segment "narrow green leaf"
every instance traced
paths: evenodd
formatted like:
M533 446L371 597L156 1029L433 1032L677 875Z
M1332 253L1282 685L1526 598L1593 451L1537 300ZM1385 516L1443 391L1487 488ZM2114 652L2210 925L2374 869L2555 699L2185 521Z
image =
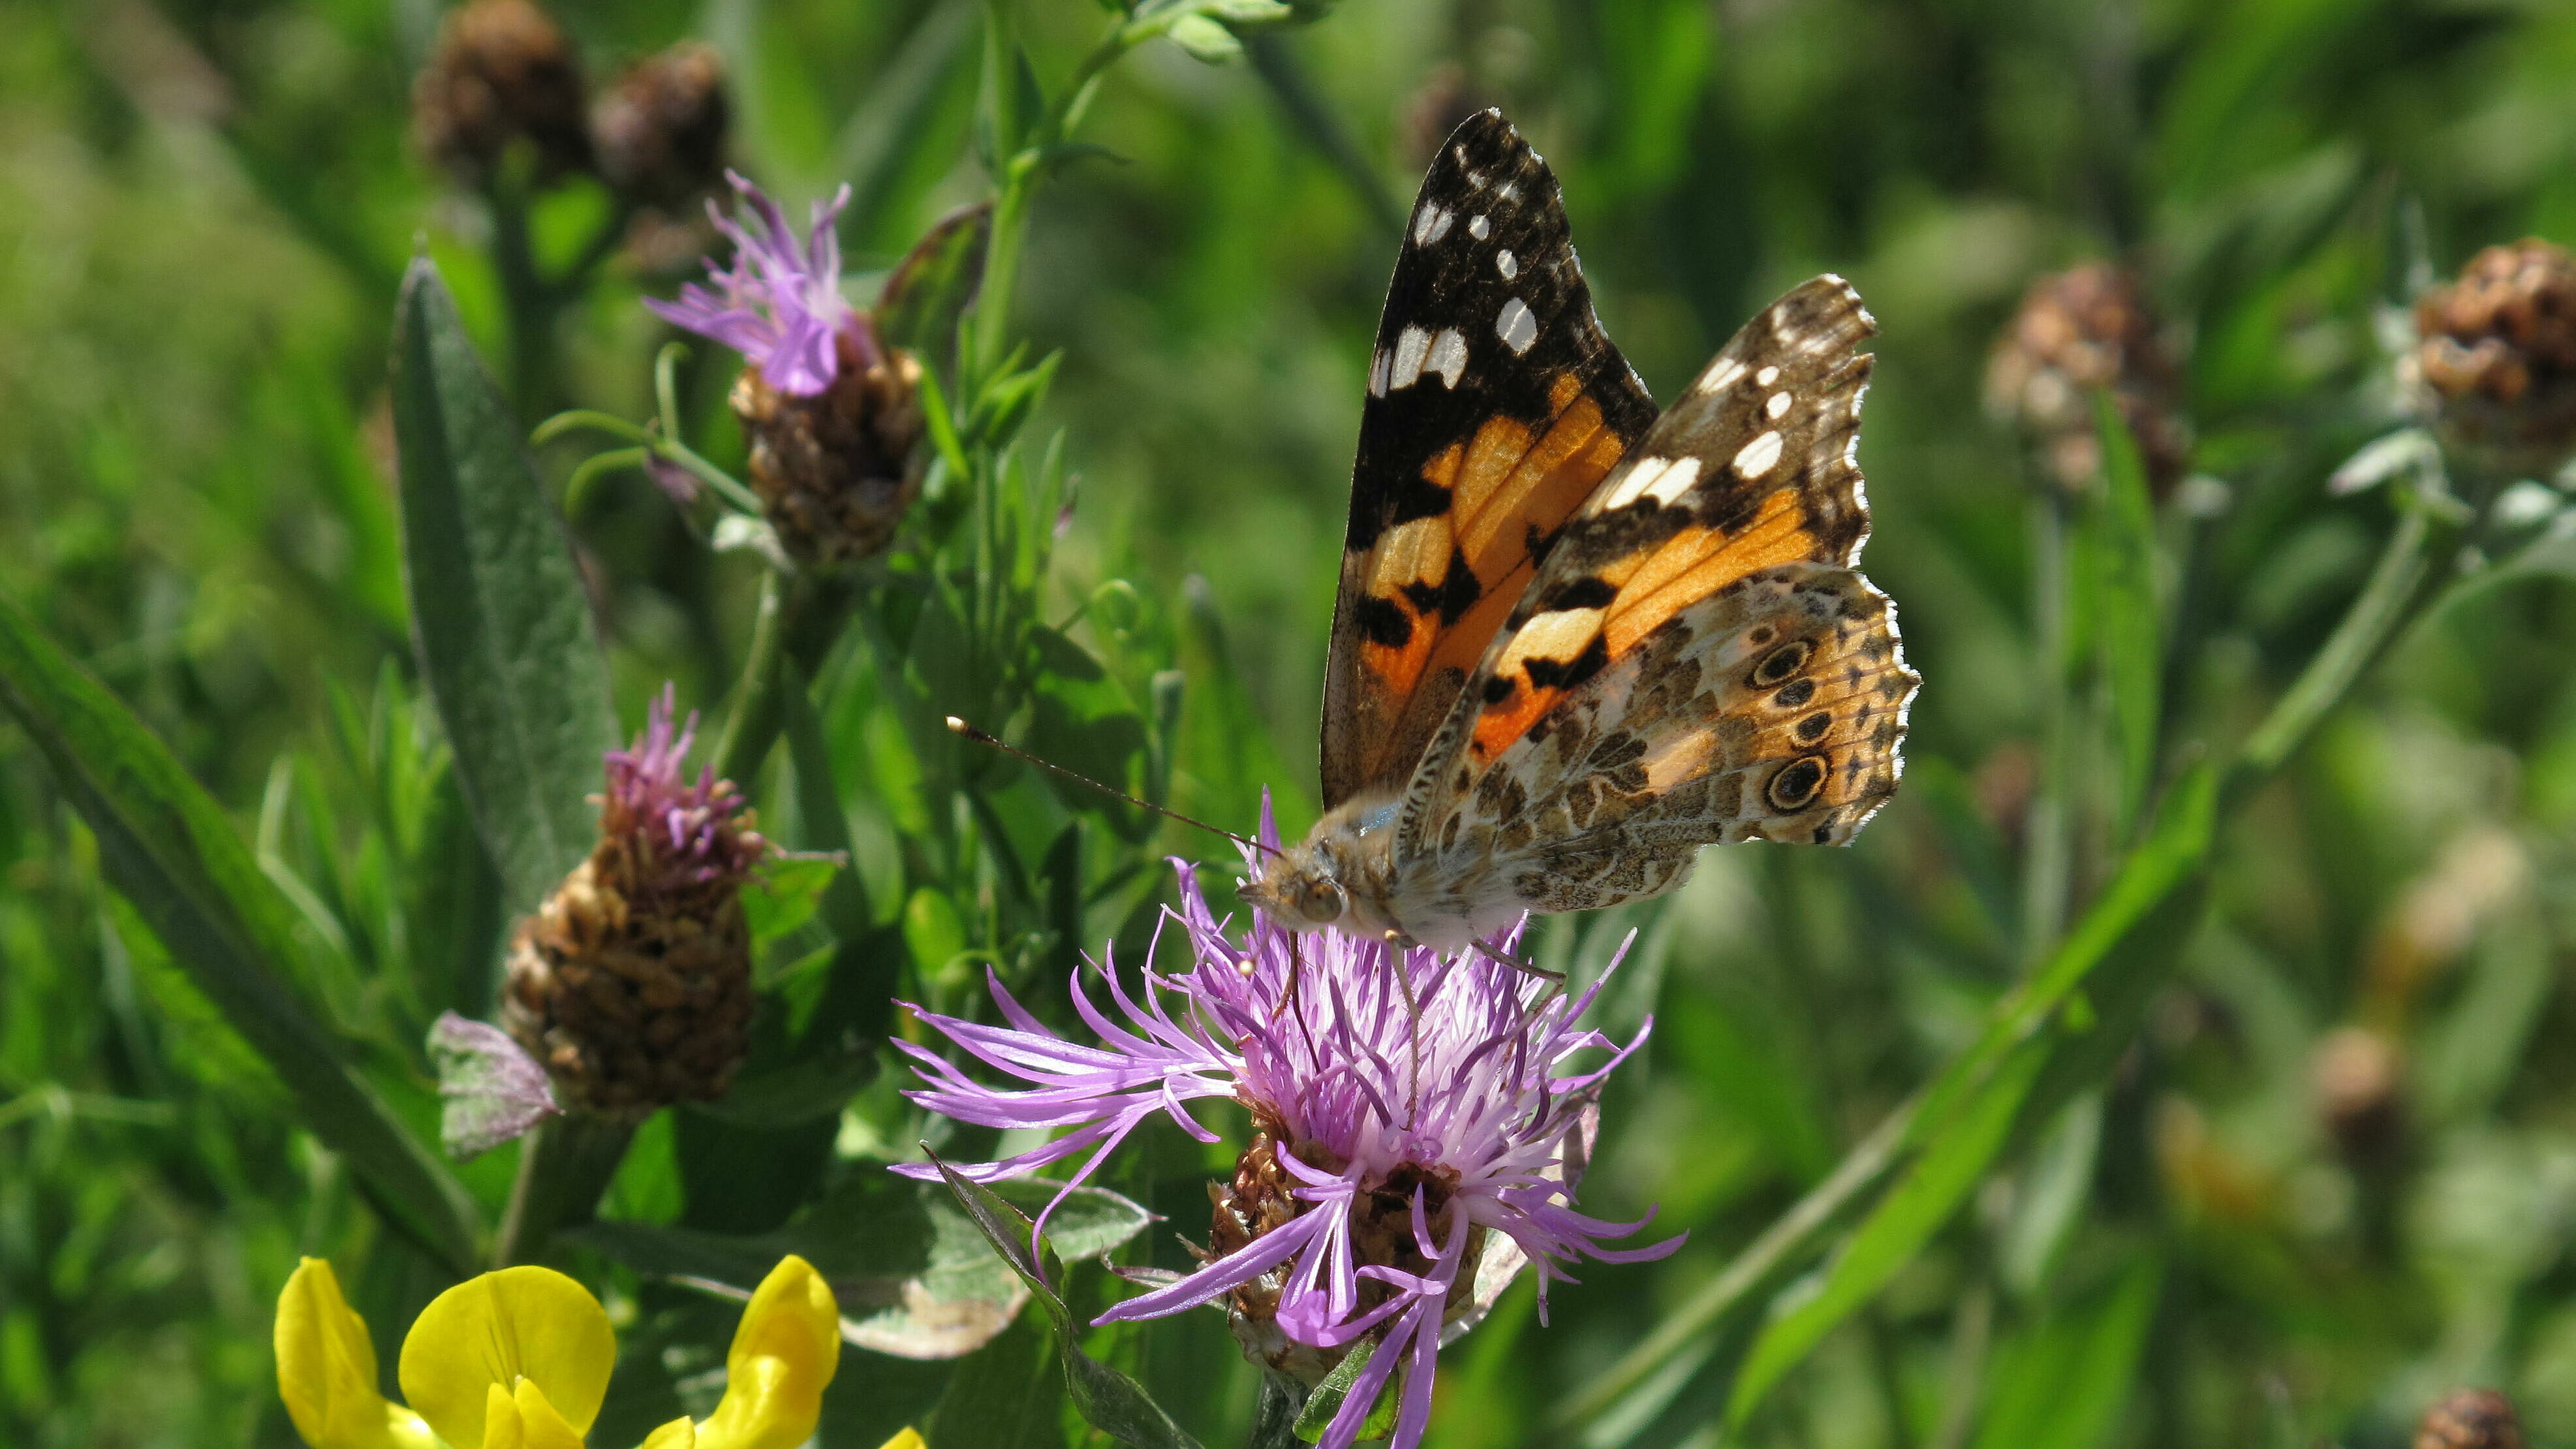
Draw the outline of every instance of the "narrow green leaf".
M2106 392L2095 397L2096 428L2101 444L2105 489L2092 521L2094 577L2088 582L2097 602L2092 614L2108 687L2120 770L2118 821L2123 834L2138 820L2154 777L2161 706L2162 628L2155 574L2155 524L2141 450L2116 404Z
M854 943L868 936L874 917L864 881L857 868L847 820L820 721L813 710L806 678L791 659L780 661L783 728L797 782L797 800L805 848L839 855L843 863L824 891L820 905L824 919L841 943Z
M1986 1416L1974 1443L1975 1449L2092 1449L2106 1440L2131 1393L2161 1287L2161 1263L2142 1257L2115 1280L2108 1292L2053 1315L2000 1354L1991 1378Z
M96 834L106 877L134 906L195 985L284 1084L308 1129L347 1160L386 1219L455 1272L473 1271L480 1218L465 1190L347 1060L339 1044L282 975L297 957L295 915L220 808L144 725L11 603L0 599L0 697L50 762L62 789Z
M1047 1283L1032 1255L1033 1222L987 1187L970 1181L933 1159L945 1182L991 1245L1036 1298L1052 1322L1064 1370L1067 1392L1088 1424L1134 1449L1201 1449L1133 1379L1089 1357L1079 1346L1079 1328L1062 1300Z
M2005 1143L2033 1082L2049 1057L2044 1040L2024 1043L1870 1213L1826 1272L1820 1288L1764 1326L1735 1381L1729 1404L1729 1422L1739 1427L1773 1386L1847 1316L1863 1305L1919 1251L1981 1179L1985 1169Z
M516 424L461 325L453 299L426 257L413 262L398 305L391 383L400 468L405 567L417 652L453 751L458 777L515 911L530 911L589 851L596 828L588 796L598 788L602 754L618 743L605 663L565 530L545 498Z

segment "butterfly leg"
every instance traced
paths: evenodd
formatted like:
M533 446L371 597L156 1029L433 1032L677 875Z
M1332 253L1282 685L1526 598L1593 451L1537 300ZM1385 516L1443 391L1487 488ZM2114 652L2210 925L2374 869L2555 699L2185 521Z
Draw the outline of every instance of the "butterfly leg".
M1546 969L1497 949L1479 938L1470 938L1470 944L1474 949L1494 961L1527 975L1560 985L1566 980L1565 974Z
M1408 1122L1418 1113L1419 1096L1421 1017L1408 966L1399 962L1391 962L1394 966L1393 972L1408 1014L1408 1041L1411 1055L1408 1090ZM1390 929L1383 934L1391 958L1416 944L1401 931Z

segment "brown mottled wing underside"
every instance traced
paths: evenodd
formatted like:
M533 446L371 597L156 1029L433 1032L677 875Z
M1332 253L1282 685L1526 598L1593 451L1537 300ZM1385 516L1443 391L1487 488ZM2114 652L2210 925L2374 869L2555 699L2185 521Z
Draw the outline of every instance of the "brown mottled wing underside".
M1853 570L1869 524L1853 449L1871 359L1855 350L1875 329L1855 292L1830 276L1793 290L1745 326L1574 519L1497 636L1408 787L1396 845L1402 855L1435 854L1463 877L1474 849L1498 853L1491 870L1557 880L1528 906L1570 910L1669 887L1699 843L1754 838L1841 843L1894 788L1906 708L1919 681L1904 665L1889 602Z
M1408 224L1371 360L1327 673L1321 747L1323 798L1328 809L1370 784L1404 781L1564 525L1656 418L1653 402L1596 321L1552 173L1497 111L1466 120L1443 146L1426 177Z

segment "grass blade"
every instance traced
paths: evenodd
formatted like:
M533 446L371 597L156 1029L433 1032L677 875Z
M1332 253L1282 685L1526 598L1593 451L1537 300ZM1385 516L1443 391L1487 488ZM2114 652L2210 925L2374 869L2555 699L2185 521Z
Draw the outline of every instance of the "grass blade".
M95 833L108 880L134 904L191 979L287 1088L306 1127L346 1159L385 1218L454 1272L473 1271L479 1214L459 1183L347 1060L338 1042L282 975L296 959L296 914L217 804L145 726L14 605L0 599L0 697L50 762L64 792Z

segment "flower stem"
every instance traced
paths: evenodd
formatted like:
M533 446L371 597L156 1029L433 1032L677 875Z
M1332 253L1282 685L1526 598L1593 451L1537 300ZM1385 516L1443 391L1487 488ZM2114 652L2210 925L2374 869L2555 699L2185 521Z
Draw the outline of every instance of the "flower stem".
M524 1139L519 1167L494 1248L495 1266L504 1267L540 1261L555 1230L588 1221L616 1173L634 1132L633 1126L576 1111L543 1123Z

